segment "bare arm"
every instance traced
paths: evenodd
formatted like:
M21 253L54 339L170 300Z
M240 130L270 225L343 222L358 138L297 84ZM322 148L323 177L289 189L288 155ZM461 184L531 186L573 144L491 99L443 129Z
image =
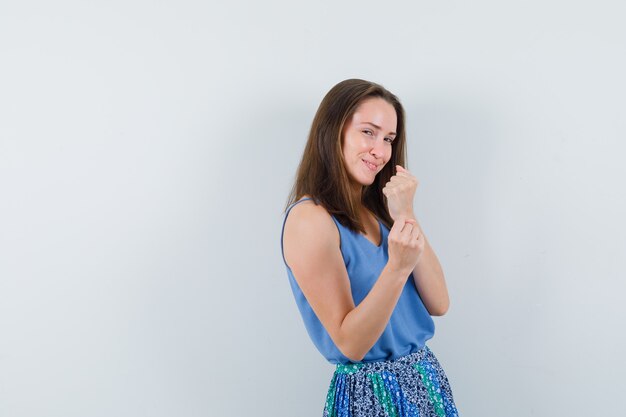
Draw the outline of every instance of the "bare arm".
M381 336L397 303L410 272L396 270L386 265L378 279L368 294L359 305L348 313L342 323L340 331L343 338L350 343L344 344L346 351L345 355L351 359L360 361Z
M449 307L449 297L442 268L427 238L423 233L413 211L413 203L415 192L419 182L416 177L401 165L396 165L397 171L385 185L383 192L387 199L387 206L392 219L400 218L413 219L422 237L423 249L420 259L413 269L413 277L416 287L423 302L430 315L436 316L445 314Z
M423 253L419 261L413 270L413 278L418 291L423 302L430 315L435 316L442 316L447 312L450 302L447 288L443 271L439 261L436 255L417 220L414 215L410 215L409 218L413 218L416 222L425 240L425 245Z
M284 242L285 258L300 288L337 347L347 357L353 361L360 361L375 343L383 332L396 305L408 277L417 259L417 232L411 227L402 227L404 221L393 229L389 236L390 258L378 279L368 294L356 308L352 298L349 279L339 246L339 233L331 217L321 206L316 206L311 200L299 204L292 209L285 223Z

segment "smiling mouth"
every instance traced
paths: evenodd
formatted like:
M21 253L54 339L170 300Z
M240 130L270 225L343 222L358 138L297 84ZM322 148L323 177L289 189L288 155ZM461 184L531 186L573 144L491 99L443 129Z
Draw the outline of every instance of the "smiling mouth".
M372 164L364 160L362 160L367 167L372 171L376 171L377 169L377 165Z

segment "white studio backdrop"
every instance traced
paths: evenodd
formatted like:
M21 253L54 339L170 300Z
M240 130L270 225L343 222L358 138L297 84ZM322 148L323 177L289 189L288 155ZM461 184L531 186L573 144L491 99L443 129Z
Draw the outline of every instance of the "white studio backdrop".
M0 417L319 416L334 368L313 347L296 308L280 253L281 215L314 114L324 94L341 79L362 78L380 83L400 97L407 114L409 169L420 180L415 211L442 264L452 300L449 312L435 319L436 335L429 343L447 372L461 416L617 415L622 409L626 308L623 303L626 238L624 181L626 69L625 5L616 1L286 2L129 1L119 2L0 2Z

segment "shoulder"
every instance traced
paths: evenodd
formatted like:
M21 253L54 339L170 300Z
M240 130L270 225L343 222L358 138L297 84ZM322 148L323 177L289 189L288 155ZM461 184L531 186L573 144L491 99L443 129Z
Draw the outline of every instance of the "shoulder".
M312 200L306 200L299 203L292 207L285 221L284 232L285 255L288 261L290 256L298 256L304 251L319 251L324 252L340 246L340 237L338 229L330 215L323 206L317 204Z
M331 216L323 206L316 204L314 200L310 199L298 203L292 207L286 221L285 228L291 231L310 232L316 235L325 235L338 236L338 232L334 222Z

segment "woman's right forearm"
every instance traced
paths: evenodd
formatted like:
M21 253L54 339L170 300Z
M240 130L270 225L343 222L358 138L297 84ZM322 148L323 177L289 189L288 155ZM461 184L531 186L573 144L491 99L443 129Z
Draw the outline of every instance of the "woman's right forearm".
M344 355L353 361L360 361L376 342L379 338L387 325L404 287L411 271L398 270L390 267L389 262L384 268L376 282L366 297L351 311L345 317L341 325L341 341L338 347Z

